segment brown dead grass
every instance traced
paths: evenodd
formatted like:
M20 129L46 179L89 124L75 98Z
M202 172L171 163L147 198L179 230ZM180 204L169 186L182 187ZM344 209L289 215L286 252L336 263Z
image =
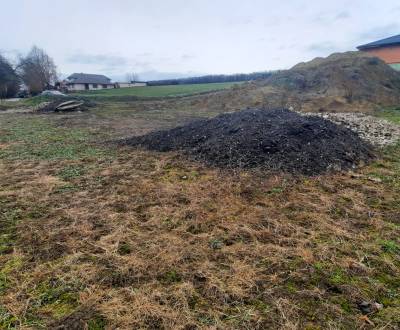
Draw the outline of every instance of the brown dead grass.
M257 171L218 171L186 160L175 154L164 154L119 148L112 159L84 159L49 161L40 160L24 161L1 159L0 164L0 210L16 217L15 239L11 248L0 256L0 263L7 282L0 295L2 308L15 318L11 321L2 314L3 323L19 328L94 329L331 329L377 328L396 329L400 324L398 288L399 268L399 254L383 252L380 241L398 241L400 209L398 203L400 193L397 181L378 183L368 179L377 169L372 165L357 172L333 174L310 178L279 175ZM364 300L383 302L384 309L364 319L356 304ZM380 163L379 172L396 179L394 167L387 161ZM61 172L72 167L85 169L75 175L60 177Z
M347 174L306 179L247 172L218 172L168 156L125 150L119 158L94 170L79 182L93 182L101 175L101 183L72 192L52 194L51 189L60 184L60 180L49 174L49 167L21 164L11 177L2 176L2 182L14 189L9 192L19 203L44 206L44 212L37 218L24 220L18 228L18 242L12 254L3 257L3 262L16 257L24 259L24 268L17 271L3 301L5 307L15 315L23 319L30 307L30 290L51 277L65 282L78 281L83 289L79 294L79 306L92 308L105 317L111 328L252 328L303 328L308 324L327 324L326 316L338 317L335 324L347 327L361 323L355 315L344 315L340 307L326 303L330 296L330 284L322 282L311 285L315 262L338 265L346 272L360 272L367 275L374 271L362 263L362 252L374 235L388 227L383 214L372 213L365 201L371 194L381 196L385 193L379 185L354 179ZM345 293L353 306L366 295L353 285L345 284L335 289ZM316 302L318 309L305 311L304 301ZM295 289L289 294L286 289L288 280ZM54 319L38 311L39 318ZM393 264L392 271L398 275L398 268ZM315 313L311 318L306 313ZM26 185L29 176L31 184Z

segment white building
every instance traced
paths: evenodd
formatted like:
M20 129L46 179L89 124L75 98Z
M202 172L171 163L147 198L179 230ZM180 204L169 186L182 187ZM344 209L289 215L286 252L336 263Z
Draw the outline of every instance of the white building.
M116 88L121 88L138 87L142 87L147 86L147 84L146 82L132 81L130 82L119 82L115 83Z
M67 87L68 91L78 91L91 90L108 89L115 88L115 84L111 82L111 79L103 75L92 74L78 73L74 73L66 79L65 83Z

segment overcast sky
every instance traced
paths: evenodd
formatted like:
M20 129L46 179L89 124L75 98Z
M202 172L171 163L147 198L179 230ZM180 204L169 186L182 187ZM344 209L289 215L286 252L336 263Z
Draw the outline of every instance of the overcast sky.
M400 33L400 0L379 1L373 0L333 1L309 0L278 1L258 0L60 0L0 0L0 50L6 57L14 58L18 53L25 54L33 44L46 50L54 59L61 73L83 72L105 74L117 79L132 71L139 73L141 79L155 79L173 76L218 73L250 72L288 68L299 62L339 51L354 50L357 45Z

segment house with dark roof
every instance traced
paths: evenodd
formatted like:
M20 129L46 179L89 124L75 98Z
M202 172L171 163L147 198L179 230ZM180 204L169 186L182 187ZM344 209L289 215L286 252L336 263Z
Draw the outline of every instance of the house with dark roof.
M68 91L76 91L91 90L106 89L115 88L114 83L111 82L111 79L103 75L92 74L80 73L74 73L66 79L65 83L67 87Z
M397 70L400 70L400 35L396 35L391 37L372 42L367 44L361 45L357 47L358 50L367 52L375 56L380 58L388 64Z

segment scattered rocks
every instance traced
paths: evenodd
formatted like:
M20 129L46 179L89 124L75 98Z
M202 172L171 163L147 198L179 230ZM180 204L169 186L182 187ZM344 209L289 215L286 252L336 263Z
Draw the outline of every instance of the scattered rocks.
M305 115L318 116L344 126L354 131L364 140L376 146L381 147L396 143L400 138L400 126L389 122L383 119L360 113L305 113Z
M302 116L297 113L284 109L267 110L263 109L248 109L242 111L220 115L212 119L195 121L184 126L164 131L157 131L143 136L135 137L125 140L123 144L148 148L152 150L163 151L182 150L191 157L213 166L228 168L252 168L257 167L309 175L315 175L332 170L352 169L359 164L367 162L374 157L372 146L359 138L357 134L343 126L339 126L325 119L313 116Z

